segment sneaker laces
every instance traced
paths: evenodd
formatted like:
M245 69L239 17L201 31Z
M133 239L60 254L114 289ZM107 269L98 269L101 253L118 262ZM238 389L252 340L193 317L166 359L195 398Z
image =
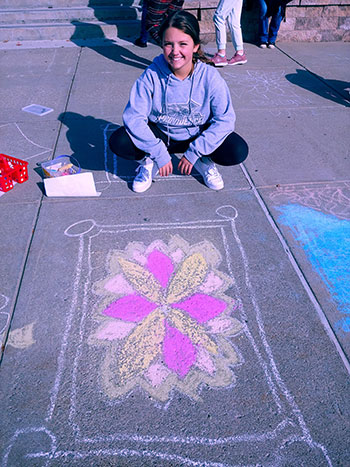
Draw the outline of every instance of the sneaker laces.
M139 167L137 167L135 171L136 171L137 175L135 177L135 181L140 182L144 182L148 180L150 174L149 173L149 172L144 165L139 165Z
M214 178L220 176L219 172L215 164L213 162L206 172L207 176L211 178Z

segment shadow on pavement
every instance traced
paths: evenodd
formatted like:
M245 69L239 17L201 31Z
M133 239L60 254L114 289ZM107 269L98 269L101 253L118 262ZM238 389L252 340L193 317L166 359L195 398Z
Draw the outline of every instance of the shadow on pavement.
M141 57L126 48L116 44L113 39L106 38L103 30L100 25L87 22L75 21L71 24L75 26L75 30L70 40L79 46L84 46L90 48L105 57L116 62L142 69L144 69L151 64L151 61ZM132 0L118 0L118 7L123 8L123 19L130 20L134 20L138 17ZM113 18L109 21L104 10L106 7L97 5L90 0L88 6L93 8L95 18L99 21L106 24L114 24ZM84 38L97 39L103 39L103 45L90 45ZM130 37L125 35L116 26L116 37L130 41Z
M287 74L286 78L289 82L305 89L333 102L343 105L346 107L350 107L350 83L345 81L329 79L325 79L318 75L305 70L297 69L295 73ZM315 87L314 77L318 78L323 83L327 86Z
M105 38L103 31L100 26L76 21L71 23L76 27L75 33L71 36L70 41L81 47L81 46L89 48L110 60L144 70L151 64L151 61L134 53L129 49L116 44L114 40ZM95 39L103 39L103 45L90 45L88 40L81 39L82 32L80 28L85 26L91 30L88 35ZM92 29L95 29L95 32L91 32Z
M76 159L82 169L94 171L103 171L111 173L122 179L127 179L134 175L137 164L133 161L129 161L119 158L118 161L118 173L116 173L116 163L115 158L108 146L108 141L110 136L119 126L111 122L101 119L97 119L92 116L86 116L73 112L64 112L59 115L58 120L68 128L66 135L68 141L72 152L70 155Z

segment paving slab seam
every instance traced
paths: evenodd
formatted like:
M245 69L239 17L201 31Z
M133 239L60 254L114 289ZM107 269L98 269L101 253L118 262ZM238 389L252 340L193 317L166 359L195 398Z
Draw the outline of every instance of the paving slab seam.
M3 337L1 344L0 357L0 368L2 362L5 350L6 345L10 331L11 325L16 307L19 295L29 256L29 254L34 237L35 232L39 217L40 209L41 209L43 194L39 201L37 210L31 229L31 234L28 241L25 251L24 258L20 270L19 278L15 287L14 294L14 301L9 311L9 317L8 321Z
M320 81L320 82L328 87L337 94L340 98L345 100L346 102L350 104L350 98L347 98L342 95L337 89L332 86L325 80L321 77L309 69L307 67L291 56L289 54L279 47L275 47L279 50L290 59L303 68L312 75Z
M266 204L254 184L253 181L243 163L241 165L242 170L255 196L267 219L282 245L292 266L299 278L316 311L325 330L328 336L335 346L338 353L341 358L348 373L350 376L350 363L326 316L317 299L311 287L307 281L298 263L289 247L278 226L270 213Z
M69 88L67 93L67 97L66 100L62 114L65 114L67 110L73 85L75 79L79 64L81 56L82 51L82 47L80 47L79 50L79 54L78 54L76 63ZM53 157L55 154L59 138L63 124L63 121L60 121L58 128L56 140L53 146L52 153Z
M347 180L336 180L314 181L297 182L293 183L282 183L266 185L256 185L257 190L258 189L269 189L279 187L296 187L300 186L302 187L306 185L316 186L329 185L337 185L340 183L350 183L350 179L345 179Z
M292 109L295 111L306 111L310 110L319 109L319 105L315 104L311 104L307 106L304 106L300 105L297 109ZM250 113L253 111L259 112L259 111L263 113L266 110L262 109L254 109L254 107L247 107L243 109L239 109L240 113L244 113L245 112ZM292 107L285 105L279 105L278 110L281 111L290 111ZM334 109L334 105L325 105L321 108L325 110L330 110ZM327 84L324 81L323 84ZM309 73L309 70L305 70L308 71Z
M14 298L14 302L11 309L9 313L9 319L7 327L4 333L3 339L1 343L0 358L0 367L2 362L6 345L9 335L13 318L15 311L26 267L34 237L42 206L44 198L44 194L42 193L39 200L37 209L34 220L32 225L31 232L26 249L25 250L24 259L21 268L19 278L17 284L15 288ZM72 78L70 86L68 90L66 101L64 108L64 113L67 109L69 100L72 88L77 71L82 49L80 48L79 54L77 60L75 69ZM52 154L54 155L55 153L63 123L60 122L57 133L56 140L53 147Z
M91 197L87 197L71 198L67 197L57 198L48 198L44 197L45 204L51 203L54 204L63 204L68 201L72 202L76 201L78 203L85 200L90 201L99 202L101 198ZM167 198L176 197L187 197L190 195L197 195L201 193L197 191L191 191L193 192L179 193L171 193L167 194ZM136 194L132 194L128 195L118 195L118 200L128 200L126 199L135 200L139 199L142 200L146 197ZM245 188L241 188L226 190L227 193L232 192L230 193L248 191L252 189L249 187ZM146 199L155 198L164 198L164 193L158 194L148 194ZM112 196L104 196L103 199L105 201L109 200L112 201L116 201L116 198Z

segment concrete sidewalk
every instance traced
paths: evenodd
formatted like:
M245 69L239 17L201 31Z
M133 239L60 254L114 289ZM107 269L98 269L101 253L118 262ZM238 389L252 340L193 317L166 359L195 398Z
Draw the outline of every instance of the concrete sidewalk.
M226 189L215 193L204 187L198 174L186 178L176 173L166 179L157 178L148 192L139 196L129 189L136 165L114 158L107 146L109 134L120 125L131 85L159 51L155 45L142 50L122 40L81 47L68 42L5 44L0 45L1 90L0 152L29 162L29 180L0 196L0 233L2 241L0 269L0 326L3 349L0 385L1 400L0 457L2 466L259 466L350 466L350 243L350 125L349 106L350 45L345 43L279 43L277 50L261 50L247 43L248 64L223 68L220 72L229 84L237 117L237 131L247 140L251 153L243 166L222 169ZM78 159L83 171L92 171L100 198L49 198L44 195L38 163L64 153ZM41 104L55 110L41 117L20 110L30 104ZM205 51L215 53L215 44L206 44Z

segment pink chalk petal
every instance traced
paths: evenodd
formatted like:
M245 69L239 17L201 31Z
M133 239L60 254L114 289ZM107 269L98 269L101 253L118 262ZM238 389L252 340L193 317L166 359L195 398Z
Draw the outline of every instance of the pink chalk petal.
M184 256L184 252L179 248L177 250L171 253L171 257L173 261L173 262L177 263L181 263L179 262L183 261Z
M190 339L175 328L170 326L166 321L166 333L163 344L163 348L164 362L170 370L174 371L180 378L184 378L188 373L196 360L196 351Z
M174 268L172 263L169 257L163 253L158 250L154 250L148 255L147 261L146 268L154 275L161 285L162 287L166 287L170 277L173 272Z
M232 320L229 318L220 318L220 317L214 319L207 323L212 333L221 333L229 331L232 328L233 324Z
M221 288L223 284L223 280L211 271L208 275L205 281L199 288L200 291L204 293L208 294L212 293Z
M133 249L132 255L133 259L137 262L143 266L145 266L147 259L144 254L143 254L139 251L136 248L134 251Z
M145 373L145 376L149 381L153 387L156 387L160 385L167 377L170 373L170 372L164 365L157 363L151 365Z
M215 317L220 314L226 309L227 305L224 301L208 295L202 294L195 294L189 298L179 303L172 304L174 307L178 308L187 312L191 317L195 319L200 323L205 322Z
M211 376L215 371L215 366L212 360L208 351L204 348L200 346L197 349L197 355L196 366L198 366L201 370L206 372L210 374Z
M96 335L95 335L97 339L109 340L122 339L126 337L136 325L135 324L121 321L112 321L114 322L109 322L97 331Z
M142 320L154 310L157 308L157 304L150 302L144 298L136 294L132 294L123 297L115 301L104 310L103 314L111 317L133 322L138 322Z
M107 281L104 287L107 290L113 293L120 294L132 294L134 291L122 274L119 274Z

